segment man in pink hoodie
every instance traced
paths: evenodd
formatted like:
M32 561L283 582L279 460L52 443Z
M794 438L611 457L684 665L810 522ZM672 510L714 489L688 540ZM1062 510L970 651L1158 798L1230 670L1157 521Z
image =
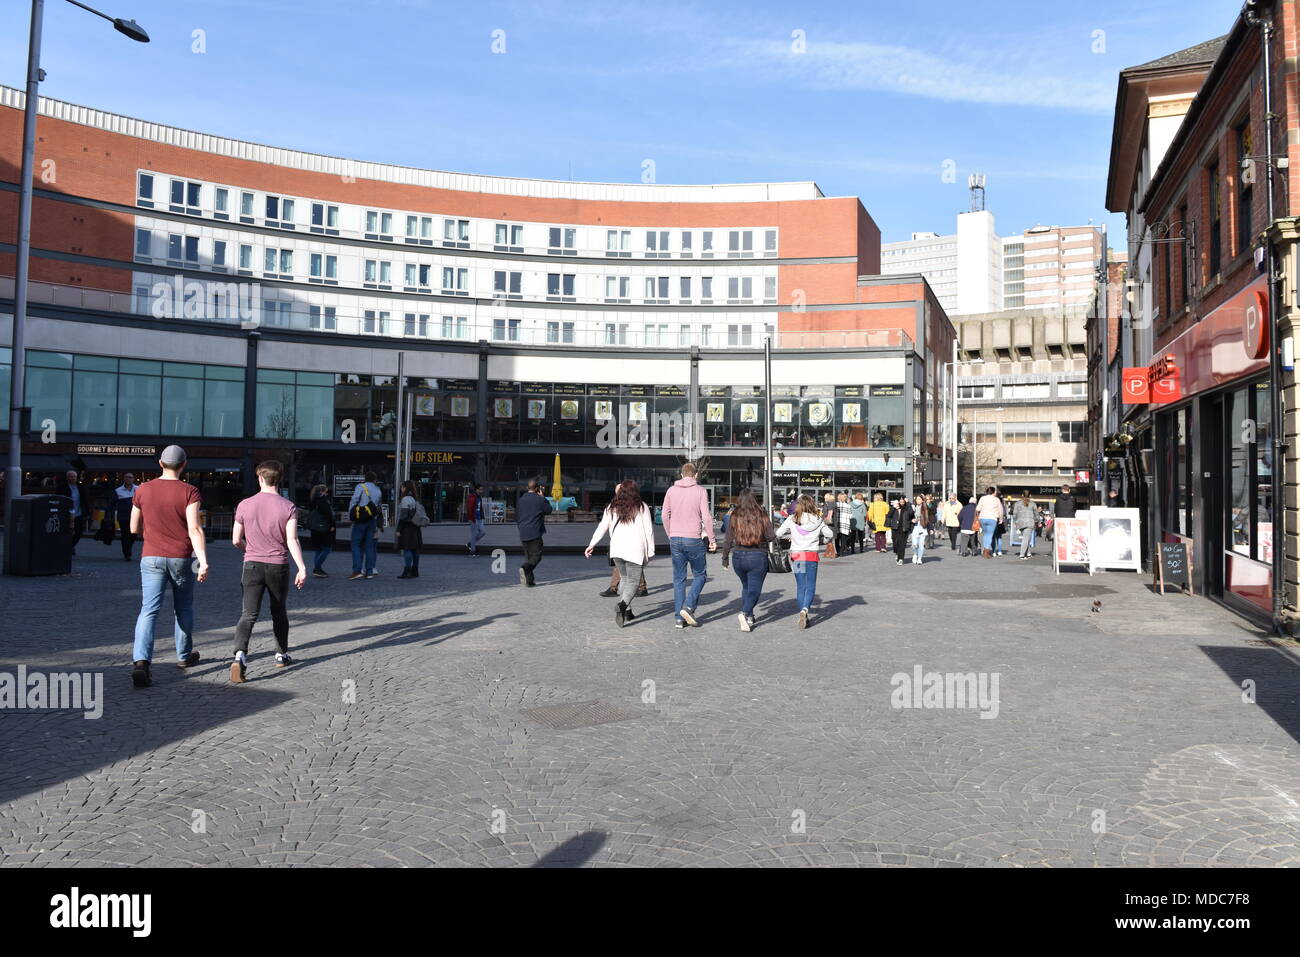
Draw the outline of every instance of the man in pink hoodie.
M669 541L673 568L675 613L674 626L682 629L686 624L699 627L694 611L707 578L707 559L703 539L707 537L709 553L717 549L707 491L696 482L697 467L688 461L681 468L681 477L666 493L662 507L662 522ZM688 565L694 575L688 595L686 586L686 576Z

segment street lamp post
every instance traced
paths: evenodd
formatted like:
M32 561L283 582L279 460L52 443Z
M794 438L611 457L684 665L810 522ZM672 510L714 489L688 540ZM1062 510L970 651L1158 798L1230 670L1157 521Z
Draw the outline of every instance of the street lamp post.
M45 77L39 65L44 6L44 0L32 0L24 116L23 143L15 272L15 290L12 341L8 454L6 469L6 503L5 572L9 573L12 536L8 525L15 501L22 493L21 442L28 410L25 406L25 325L27 315L31 214L39 82ZM111 17L77 0L67 1L109 21L117 31L139 42L150 42L147 33L134 21Z

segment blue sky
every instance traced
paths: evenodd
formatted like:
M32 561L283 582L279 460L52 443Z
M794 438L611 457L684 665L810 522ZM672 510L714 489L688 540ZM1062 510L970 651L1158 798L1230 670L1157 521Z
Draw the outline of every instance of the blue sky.
M966 174L976 170L988 176L988 204L1003 235L1034 225L1107 221L1114 237L1122 236L1123 220L1102 208L1118 70L1228 32L1240 4L1199 0L1059 2L754 2L667 3L377 0L100 0L107 13L138 20L153 37L150 45L134 44L97 18L61 0L46 0L43 94L187 128L293 148L429 168L555 179L638 182L648 159L659 183L815 180L828 196L859 195L890 242L917 230L948 232L967 205ZM29 5L15 0L0 13L0 83L23 86ZM193 52L199 29L207 52ZM946 160L957 181L943 182Z

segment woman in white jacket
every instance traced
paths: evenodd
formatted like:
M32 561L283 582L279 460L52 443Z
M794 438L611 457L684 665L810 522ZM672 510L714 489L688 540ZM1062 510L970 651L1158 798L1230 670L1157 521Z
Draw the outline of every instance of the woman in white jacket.
M621 627L634 618L631 608L644 568L654 553L654 527L649 509L640 497L637 482L627 479L618 485L611 503L607 506L584 554L589 559L595 547L608 530L610 540L610 554L620 575L620 596L615 615L616 624Z
M798 628L807 629L811 603L814 598L821 546L834 537L834 531L825 524L819 515L815 500L810 495L801 495L797 501L794 515L786 519L776 533L777 537L791 540L790 560L796 583L796 595L799 608Z

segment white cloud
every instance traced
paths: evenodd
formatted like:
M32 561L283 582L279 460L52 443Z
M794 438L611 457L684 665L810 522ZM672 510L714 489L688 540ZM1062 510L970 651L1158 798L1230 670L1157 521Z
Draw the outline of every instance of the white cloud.
M950 101L1002 105L1013 105L1105 113L1113 108L1113 82L1101 78L1066 74L1028 51L989 51L983 59L972 59L968 47L961 56L941 55L910 47L867 42L817 42L810 37L805 53L794 53L785 41L733 41L725 62L732 69L776 71L783 79L820 90L877 91Z

